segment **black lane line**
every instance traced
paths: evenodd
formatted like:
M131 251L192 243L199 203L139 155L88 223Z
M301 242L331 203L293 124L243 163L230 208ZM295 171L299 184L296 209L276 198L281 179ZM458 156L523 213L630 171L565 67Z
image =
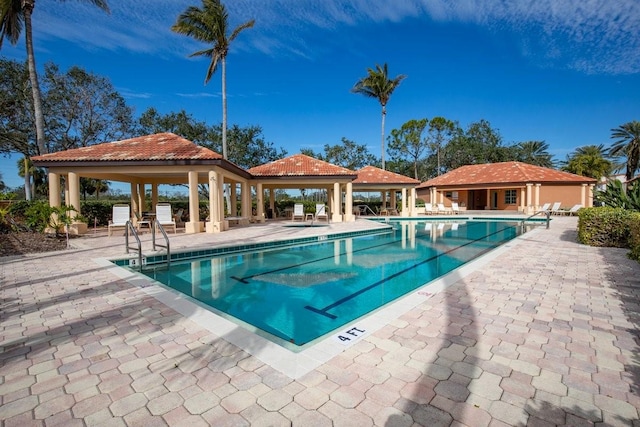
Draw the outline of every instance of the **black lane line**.
M279 272L325 260L334 258L335 254L328 256L307 261L293 265L291 265L268 271L257 273L256 274L242 277L230 276L230 278L245 284L249 284L248 279L250 279L264 275ZM351 251L352 253L356 253L385 246L392 244L396 244L397 242L395 239L394 241L372 246ZM339 254L340 256L348 254L346 251Z
M464 244L433 256L420 262L395 273L388 277L372 284L354 293L344 297L337 301L321 309L316 308L308 305L304 307L304 308L327 317L333 320L338 317L328 312L327 311L340 305L373 288L385 283L390 280L433 260L445 255L449 254L459 249L487 238L496 234L504 232L506 228L468 242ZM494 248L493 247L482 250L478 256ZM516 228L513 226L509 226L508 228Z

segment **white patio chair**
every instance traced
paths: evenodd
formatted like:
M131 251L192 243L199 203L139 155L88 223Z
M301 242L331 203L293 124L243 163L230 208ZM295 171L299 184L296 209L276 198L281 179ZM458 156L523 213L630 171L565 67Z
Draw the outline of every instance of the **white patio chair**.
M292 216L292 220L295 221L299 219L299 220L303 221L305 220L304 205L302 204L295 204Z
M130 208L128 204L114 204L112 208L112 218L109 222L108 227L108 236L112 236L112 229L126 229L126 222L131 220L130 213Z
M177 228L175 220L173 218L171 206L169 203L158 203L156 206L156 222L160 224L165 229L169 228L173 228L174 234L178 233L177 232Z
M326 220L328 224L329 220L329 217L326 211L326 205L324 204L316 204L316 208L315 219L317 221L322 218ZM359 216L359 209L357 209L358 213Z
M459 204L456 202L452 202L452 210L453 214L458 214L460 213Z
M553 215L557 215L561 214L560 210L561 202L554 202L550 210L551 214Z

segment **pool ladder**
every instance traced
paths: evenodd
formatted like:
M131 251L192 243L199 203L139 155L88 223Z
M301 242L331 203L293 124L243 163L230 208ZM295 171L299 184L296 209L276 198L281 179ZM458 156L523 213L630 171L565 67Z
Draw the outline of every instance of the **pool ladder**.
M138 256L136 261L141 272L143 267L142 244L137 232L131 221L127 221L126 226L127 230L125 234L125 238L126 254L130 253L130 250L135 250ZM155 251L157 247L165 248L167 251L167 267L169 267L171 260L170 245L168 236L162 225L158 222L154 220L151 225L153 251ZM156 228L159 229L164 238L165 242L164 245L156 242ZM135 238L137 244L135 247L129 245L129 233Z
M541 210L534 213L525 219L521 221L522 230L524 231L525 225L525 223L534 217L542 213L546 214L546 229L549 229L550 225L550 220L551 212L548 210Z

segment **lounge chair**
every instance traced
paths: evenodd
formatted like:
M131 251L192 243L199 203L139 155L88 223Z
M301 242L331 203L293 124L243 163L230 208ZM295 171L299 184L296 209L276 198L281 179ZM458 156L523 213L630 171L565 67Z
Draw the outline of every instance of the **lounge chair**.
M425 214L430 215L432 215L434 212L434 208L432 204L433 203L425 203Z
M575 205L571 207L568 211L564 211L562 212L563 216L565 214L571 216L572 216L577 213L577 211L583 207L581 204L575 204Z
M451 210L446 208L445 207L443 203L438 203L437 205L438 213L447 214L451 213Z
M326 220L328 224L329 220L329 217L326 211L326 205L324 204L316 204L316 208L315 219L317 221L322 218ZM358 214L359 216L359 209L357 209Z
M299 220L304 221L305 219L304 207L303 204L295 204L292 216L292 220L295 221L299 219Z
M540 209L538 212L547 212L549 209L551 204L549 203L545 203Z
M452 205L452 210L453 214L458 214L460 213L459 204L457 202L453 202Z
M561 214L560 210L561 202L554 202L550 210L551 214L553 215L557 215Z
M109 222L108 227L108 236L112 236L112 229L121 229L126 230L127 222L130 221L130 208L128 204L115 204L112 208L112 218Z
M177 228L175 220L173 219L171 205L167 203L158 203L156 206L156 223L160 224L165 229L169 228L173 228L174 234L178 233L177 232Z

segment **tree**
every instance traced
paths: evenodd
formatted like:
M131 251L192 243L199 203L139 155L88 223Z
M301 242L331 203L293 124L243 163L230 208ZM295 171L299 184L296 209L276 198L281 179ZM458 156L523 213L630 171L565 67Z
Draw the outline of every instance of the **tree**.
M22 28L23 22L25 29L25 39L28 67L32 93L36 134L36 140L39 154L45 154L48 152L45 137L45 127L44 114L40 89L36 68L32 37L32 15L35 5L35 0L0 0L0 47L1 49L3 40L6 36L12 45L17 44ZM87 0L91 3L108 12L109 10L105 0Z
M46 64L45 69L45 81L47 89L44 98L45 111L47 119L47 133L51 142L51 147L56 151L89 146L101 142L125 139L133 136L133 111L107 78L90 73L79 67L73 66L65 74L60 73L58 66L54 64Z
M634 176L636 172L640 167L640 121L632 121L610 130L612 131L611 138L617 139L610 148L609 154L613 157L622 157L626 158L626 170L625 175L627 181L631 180Z
M217 69L218 62L221 62L222 74L222 108L223 112L222 127L222 144L223 158L228 159L227 146L227 111L226 88L226 58L230 45L244 29L253 27L255 20L248 21L238 26L229 34L228 14L225 7L220 0L202 0L202 9L194 6L188 7L178 18L177 22L170 28L175 32L192 37L197 40L212 45L212 47L193 53L189 56L205 56L211 58L204 82L205 86Z
M37 153L37 148L34 144L35 140L32 101L26 64L8 60L0 59L0 153L4 154L19 153L24 156L25 162L32 155ZM31 176L28 168L23 165L24 175L25 200L32 200L31 183Z
M396 161L407 159L412 163L414 178L419 179L418 167L420 159L422 158L428 147L427 140L422 137L423 133L427 127L428 119L424 118L418 120L412 119L402 125L400 129L392 129L389 141L388 148L390 152L390 157Z
M549 168L553 167L552 155L548 151L550 145L542 141L526 141L524 142L520 142L515 146L516 160L530 164Z
M442 171L441 166L441 150L444 144L448 143L448 142L454 134L457 127L456 123L439 116L433 118L429 123L429 130L430 138L429 138L432 151L435 151L437 163L437 176L441 175Z
M309 149L302 149L300 153L352 170L356 170L368 165L373 165L377 164L377 159L368 150L366 146L347 139L343 137L340 144L333 145L325 144L323 148L325 153L315 153Z
M367 69L368 74L357 82L351 90L352 93L357 93L369 97L377 99L382 107L381 134L381 161L382 169L385 169L385 152L384 143L385 135L384 128L386 113L386 106L391 96L394 91L406 77L405 75L399 75L392 79L388 77L387 63L382 66L376 64L376 69Z
M608 177L611 173L613 169L613 163L607 157L607 151L601 143L599 146L593 145L579 147L570 154L562 167L562 170L579 175L597 179L604 177Z
M213 129L204 122L198 121L184 110L177 112L172 112L162 115L154 108L149 108L139 117L136 132L143 135L170 132L189 140L199 145L204 145L209 144L214 140Z
M229 129L228 136L228 150L229 160L237 165L247 169L285 157L288 153L283 148L276 149L273 143L266 141L262 135L262 127L255 125L251 125L243 128L235 124ZM212 128L212 141L203 145L215 151L219 152L222 138L222 126L218 125Z
M472 123L464 133L461 129L457 129L454 135L445 148L444 152L444 165L445 170L452 170L464 165L500 162L510 159L509 148L502 145L502 139L498 131L492 128L487 120L482 119L478 122Z
M2 173L0 173L0 191L3 191L6 187L5 183L4 182L2 177Z
M47 177L44 169L40 168L36 168L28 157L23 157L16 162L18 172L18 176L25 178L25 191L27 191L26 183L29 182L31 187L31 181L27 181L26 178L28 176L32 177L32 188L29 188L28 191L34 196L38 194L43 195L48 195L48 190Z

